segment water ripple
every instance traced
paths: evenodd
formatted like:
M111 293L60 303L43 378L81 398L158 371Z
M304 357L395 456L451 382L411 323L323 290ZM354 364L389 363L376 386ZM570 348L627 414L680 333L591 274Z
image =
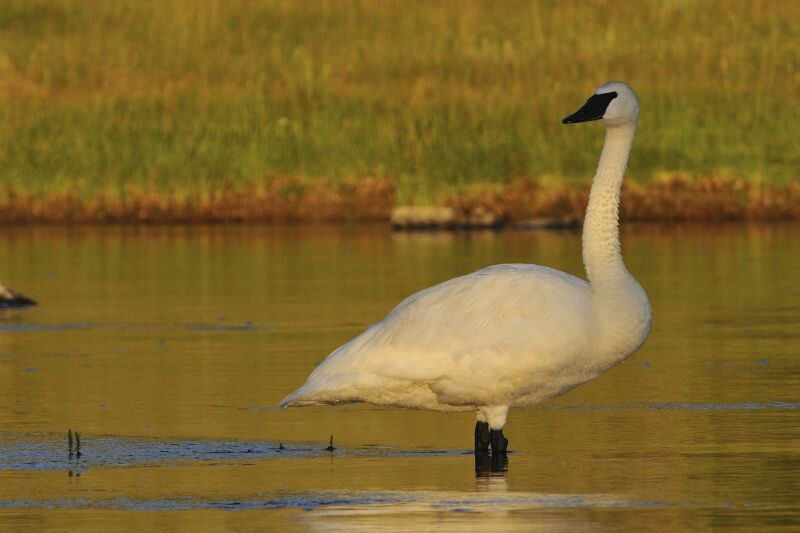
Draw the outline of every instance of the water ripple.
M548 410L574 410L597 411L606 411L636 409L697 411L741 411L764 410L786 410L791 411L800 410L800 402L792 402L777 401L773 402L750 402L728 403L696 403L662 402L614 404L588 405L559 405L543 407Z
M371 507L376 511L389 509L398 510L421 506L429 510L478 511L483 509L504 510L531 508L623 508L666 507L674 505L668 502L636 501L613 495L516 493L486 494L471 492L400 491L381 492L355 492L305 493L285 495L267 495L263 498L239 500L171 499L138 500L126 498L104 499L79 498L75 499L25 499L0 501L0 508L70 508L81 507L149 511L201 510L242 510L292 508L307 510L326 509L336 513L353 512L355 508L365 509Z
M0 322L0 333L22 333L29 332L52 331L83 330L92 328L92 324L85 323L44 324L12 323L4 323Z

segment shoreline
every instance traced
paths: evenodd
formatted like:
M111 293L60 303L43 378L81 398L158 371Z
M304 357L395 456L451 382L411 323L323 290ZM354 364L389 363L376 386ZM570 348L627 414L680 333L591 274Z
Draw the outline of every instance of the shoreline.
M59 192L44 197L9 189L0 194L0 225L31 224L201 224L384 223L392 223L396 229L443 229L512 227L546 219L566 221L570 224L582 220L589 194L588 187L543 186L534 180L522 179L502 187L488 184L471 186L456 194L445 195L432 206L399 206L394 185L390 179L368 177L339 184L324 180L277 179L266 185L224 186L203 196L191 197L173 192L164 193L151 189L129 190L121 197L104 192L89 196L76 191ZM783 221L800 220L800 183L793 182L783 188L717 176L692 180L680 174L644 185L626 182L623 187L619 216L626 222L680 222ZM408 224L396 223L396 213L401 211L423 213L422 219Z

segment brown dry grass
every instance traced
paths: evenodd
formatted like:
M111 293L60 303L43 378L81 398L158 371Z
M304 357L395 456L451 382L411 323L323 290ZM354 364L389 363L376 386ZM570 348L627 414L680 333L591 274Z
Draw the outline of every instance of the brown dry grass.
M201 198L187 198L173 192L164 194L151 190L132 190L120 197L104 192L85 200L80 191L61 192L42 198L9 189L0 200L0 223L199 223L254 222L273 223L314 222L359 222L387 220L395 201L394 186L386 179L367 178L341 183L322 181L306 183L299 179L281 178L262 186L250 185L238 188L228 185Z
M225 186L203 197L189 198L173 192L165 194L152 190L129 190L119 197L105 192L86 199L79 190L58 192L44 198L8 189L0 197L0 223L268 223L329 223L387 221L396 202L395 189L391 180L379 178L363 178L340 183L322 180L307 182L297 178L276 178L267 185ZM800 183L793 182L784 188L718 176L695 180L677 173L643 186L625 183L621 203L621 218L630 221L673 221L800 220ZM588 190L571 187L546 187L533 180L519 180L505 187L475 186L453 197L444 198L440 203L455 209L457 218L467 220L475 213L490 214L501 223L512 223L539 217L582 217L588 200Z
M693 180L684 175L676 174L643 186L627 183L623 187L620 210L622 219L630 221L680 221L785 220L800 219L800 183L793 182L784 188L718 176ZM498 219L511 223L539 217L583 217L589 197L587 189L568 188L546 188L531 180L520 180L502 189L475 188L445 202L463 218L475 210L492 212Z
M654 221L670 220L679 221L774 220L800 219L800 183L794 181L785 187L779 187L718 176L693 181L686 176L681 174L653 182L646 186L626 185L622 195L621 210L623 218L631 220Z

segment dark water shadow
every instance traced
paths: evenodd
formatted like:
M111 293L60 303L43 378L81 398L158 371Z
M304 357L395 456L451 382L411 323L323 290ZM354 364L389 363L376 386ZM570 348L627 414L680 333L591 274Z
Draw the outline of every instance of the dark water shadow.
M49 331L94 330L137 331L166 331L180 330L208 332L270 331L276 329L272 326L256 324L250 321L246 321L240 324L227 324L222 321L216 322L199 322L168 324L126 323L52 323L48 324L21 322L17 321L18 317L13 317L0 314L0 319L4 318L9 320L0 321L0 333L23 333Z
M67 439L50 435L36 439L29 435L0 434L0 470L63 470L78 473L89 468L118 467L153 465L167 466L189 462L205 462L209 463L269 459L311 458L323 456L362 457L368 456L385 457L439 456L464 454L463 450L402 450L388 447L372 446L352 448L336 448L334 452L328 451L325 444L318 445L261 441L193 440L162 440L158 439L82 436L81 456L69 453Z
M0 322L0 333L25 333L32 332L55 331L85 330L93 328L93 325L85 323L72 323L50 324L35 324L15 322Z

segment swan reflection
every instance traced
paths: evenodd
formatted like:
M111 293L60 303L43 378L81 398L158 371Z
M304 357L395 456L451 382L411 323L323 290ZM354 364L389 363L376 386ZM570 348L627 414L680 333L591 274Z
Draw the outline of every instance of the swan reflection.
M476 477L480 478L491 477L504 477L508 469L509 464L508 455L504 453L500 454L479 453L475 453L475 469Z

